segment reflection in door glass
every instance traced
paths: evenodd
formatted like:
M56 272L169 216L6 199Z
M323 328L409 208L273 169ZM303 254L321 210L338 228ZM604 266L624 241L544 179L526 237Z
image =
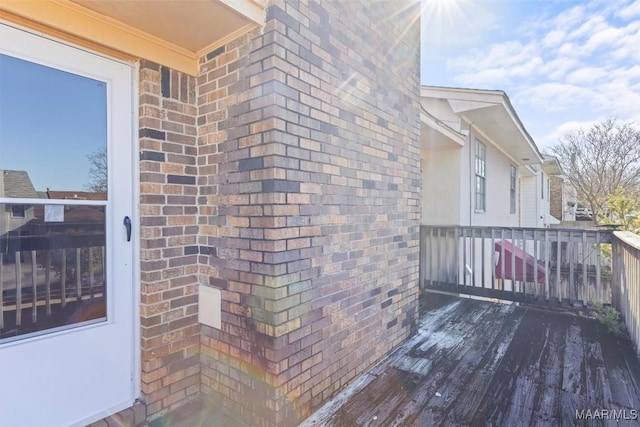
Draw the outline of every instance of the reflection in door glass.
M11 174L0 181L0 198L49 198L105 200L107 191L107 119L106 114L107 98L106 83L5 55L0 54L0 170Z
M0 339L8 339L32 333L106 317L105 234L105 206L26 204L0 204ZM15 211L23 214L15 217Z

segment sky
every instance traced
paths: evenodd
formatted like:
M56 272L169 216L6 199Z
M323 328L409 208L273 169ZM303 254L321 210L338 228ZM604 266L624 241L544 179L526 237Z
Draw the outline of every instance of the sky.
M0 169L27 171L36 190L83 191L91 180L88 155L107 145L106 84L84 77L5 55L0 55Z
M622 122L633 122L640 126L640 0L423 0L422 29L421 84L429 85L498 90L505 91L528 132L542 151L547 150L565 135L590 126L607 118L616 117Z

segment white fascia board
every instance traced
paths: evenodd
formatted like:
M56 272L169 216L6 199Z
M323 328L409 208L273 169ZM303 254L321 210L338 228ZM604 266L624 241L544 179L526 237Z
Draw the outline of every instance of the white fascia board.
M466 139L465 135L456 131L423 111L421 113L421 122L432 128L458 145L463 146Z

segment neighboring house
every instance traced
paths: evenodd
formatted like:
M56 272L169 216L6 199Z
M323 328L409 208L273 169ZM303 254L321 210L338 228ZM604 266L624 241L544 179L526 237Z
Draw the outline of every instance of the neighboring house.
M555 176L551 176L550 181L551 192L550 209L551 215L563 222L569 222L576 221L577 199L577 193L575 187L562 175L557 175Z
M550 156L544 156L544 160L541 169L541 183L540 181L541 189L541 216L543 220L542 227L548 227L552 225L560 224L561 218L556 217L551 214L551 199L552 201L551 182L553 176L562 176L562 168L557 158Z
M38 194L35 189L29 177L28 173L24 171L8 170L4 170L0 169L0 199L18 198L23 199L39 198ZM34 209L33 205L20 203L14 204L0 204L0 239L5 236L10 232L21 228L34 218Z
M551 186L551 178L554 176L560 176L562 172L559 162L556 158L548 156L544 156L541 165L529 166L520 178L521 198L521 226L526 227L546 228L550 226L559 224L560 219L551 214L551 201L552 197Z
M46 194L49 199L81 200L106 200L106 194L98 192L74 191L60 191L47 189Z
M544 228L559 222L550 215L550 176L561 174L557 159L544 157L520 120L508 97L503 91L422 86L421 91L422 112L421 116L422 206L422 224L431 226L514 227ZM467 230L461 239L452 234L424 237L438 244L423 254L423 262L441 266L435 277L481 287L483 283L495 283L494 267L498 260L498 247L512 244L501 240L497 230L493 238L475 238L472 230ZM542 256L540 250L536 250L531 241L525 243L513 242L530 255ZM466 258L466 254L474 253L493 254L487 257ZM441 258L461 261L441 264Z
M421 86L422 120L422 223L428 225L503 226L544 227L550 223L547 166L535 143L524 127L506 94L502 91Z
M75 212L106 212L106 317L0 341L0 412L5 425L85 425L116 413L110 424L142 424L199 397L209 398L250 425L295 425L404 341L415 329L418 317L418 264L420 212L419 2L235 0L141 2L132 0L14 1L0 1L0 57L5 85L9 61L27 69L32 83L58 72L66 75L71 99L78 99L74 91L95 95L104 112L109 181L108 200L33 198L33 204L52 206L92 206ZM71 143L32 117L32 109L15 104L14 116L30 117L29 127L47 136L47 146ZM43 91L41 101L61 110L71 101L50 100ZM27 147L38 160L33 167L48 159L33 147ZM45 314L25 310L24 322ZM17 315L13 305L7 304L4 319ZM514 157L537 155L531 147ZM60 174L75 165L55 164Z

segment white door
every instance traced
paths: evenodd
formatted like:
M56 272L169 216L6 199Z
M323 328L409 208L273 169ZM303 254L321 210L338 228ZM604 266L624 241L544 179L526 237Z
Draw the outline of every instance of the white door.
M133 239L129 242L125 218L133 216L132 66L116 61L0 23L0 426L56 426L83 425L130 406L135 398L134 288L132 279Z

